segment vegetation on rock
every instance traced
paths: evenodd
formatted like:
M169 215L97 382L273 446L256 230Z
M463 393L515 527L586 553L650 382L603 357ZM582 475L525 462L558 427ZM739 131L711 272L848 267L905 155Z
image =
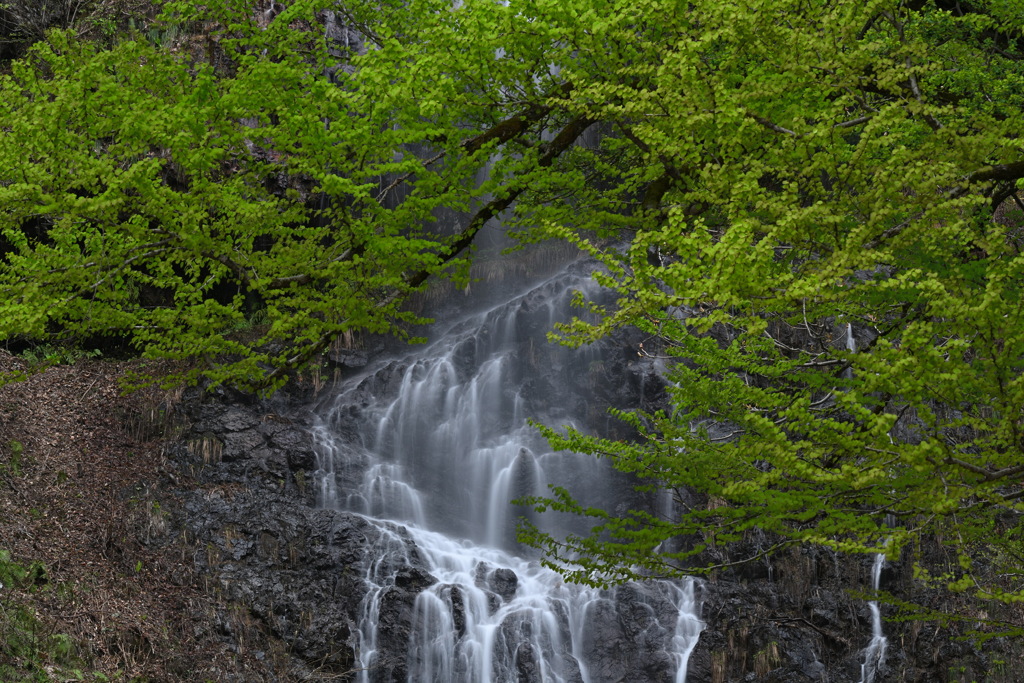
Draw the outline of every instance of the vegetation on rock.
M206 360L187 376L271 391L339 336L357 330L398 331L415 318L401 304L431 276L453 277L482 225L499 216L524 239L561 238L579 245L605 264L599 280L620 294L617 305L565 326L561 339L580 345L632 324L652 335L642 354L664 354L672 383L670 411L620 414L646 436L636 445L547 430L555 445L604 456L658 488L698 490L706 498L672 517L582 509L564 489L535 504L593 516L599 522L591 536L557 539L526 532L571 579L601 584L649 574L691 573L702 550L762 528L785 544L816 543L847 552L911 554L924 538L940 537L959 557L950 573L920 579L997 601L1023 601L1024 525L1022 252L1024 88L1021 0L823 2L558 0L423 2L297 0L257 14L247 2L168 3L167 22L204 23L208 62L140 38L103 48L54 32L0 83L0 311L6 340L116 335L149 356Z
M600 584L646 575L714 570L697 559L709 548L737 540L754 528L773 533L778 547L805 542L895 558L936 537L958 558L948 573L918 578L986 600L1021 602L1024 559L1023 489L1024 325L1021 303L1024 225L1017 190L1024 172L1020 138L1022 60L1021 3L903 3L706 3L654 10L642 27L628 14L600 13L609 56L614 45L650 50L595 73L567 72L580 96L567 106L613 124L621 132L588 155L588 168L601 170L602 184L590 183L612 216L580 210L595 202L543 207L545 232L577 242L607 266L601 281L621 294L616 308L595 310L599 323L576 321L561 329L566 343L587 343L624 324L641 326L652 338L639 354L665 354L669 369L671 410L620 415L646 436L638 445L597 439L572 431L545 430L556 447L590 452L677 494L679 517L582 509L564 489L537 505L595 517L593 535L558 539L527 533L575 580ZM585 231L614 224L616 217L637 231L627 247L602 246ZM700 504L685 506L687 488L704 494Z
M77 681L268 680L267 663L277 666L285 658L269 636L244 630L241 609L216 592L192 560L205 550L178 525L181 492L202 488L189 473L173 467L165 453L182 428L182 389L165 392L152 387L121 396L119 388L125 375L142 370L140 361L82 360L29 374L26 362L0 350L0 372L28 374L24 381L0 386L0 681ZM222 637L226 627L253 648L231 650ZM171 367L149 363L148 372L164 376ZM266 656L262 662L253 655L261 650Z

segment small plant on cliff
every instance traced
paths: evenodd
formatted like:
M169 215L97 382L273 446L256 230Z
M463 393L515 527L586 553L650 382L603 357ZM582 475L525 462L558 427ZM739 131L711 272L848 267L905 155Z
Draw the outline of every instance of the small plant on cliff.
M30 591L46 584L46 569L42 564L35 562L26 566L14 561L8 550L0 549L0 681L49 681L58 676L65 680L84 679L83 673L73 667L80 664L75 643L68 635L51 632L36 616L31 608L20 603L16 595L17 591Z
M12 440L8 444L8 458L6 463L0 465L0 473L4 470L8 470L15 476L20 476L22 472L24 451L24 446L20 441ZM1 561L3 556L0 556Z
M97 349L81 349L73 346L54 344L44 344L24 350L20 355L37 368L59 365L73 364L81 360L100 357L103 353Z

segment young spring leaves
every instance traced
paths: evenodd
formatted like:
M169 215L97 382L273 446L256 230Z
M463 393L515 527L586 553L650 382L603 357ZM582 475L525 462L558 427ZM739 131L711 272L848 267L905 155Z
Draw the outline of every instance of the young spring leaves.
M735 540L752 528L770 531L778 544L815 543L850 552L899 554L936 535L964 559L945 580L952 589L972 588L979 597L1019 600L1020 563L1024 328L1021 293L1024 207L1014 193L1023 173L1021 95L1002 84L1021 81L1021 35L1002 5L978 5L959 14L925 3L643 3L639 18L609 8L602 21L633 34L641 59L586 69L598 56L584 51L568 76L587 101L568 100L564 106L605 122L616 133L597 149L563 159L593 184L570 204L529 207L547 234L572 240L602 260L608 272L597 276L621 298L597 323L576 321L562 328L561 340L574 345L598 338L623 325L636 325L652 336L643 353L658 349L671 360L669 412L621 414L645 436L641 444L614 442L571 431L545 430L555 446L612 458L616 465L663 489L699 491L703 502L662 518L637 511L622 516L581 508L565 490L539 505L593 516L597 525L592 535L558 540L529 528L524 535L575 580L604 584L641 575L700 572L705 549ZM635 230L627 247L607 245L595 237L617 228ZM973 572L971 558L984 558L987 573Z

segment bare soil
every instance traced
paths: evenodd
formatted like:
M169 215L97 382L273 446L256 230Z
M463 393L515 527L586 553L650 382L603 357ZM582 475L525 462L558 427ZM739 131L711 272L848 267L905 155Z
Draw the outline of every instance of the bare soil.
M0 663L26 680L68 680L68 670L87 680L266 680L268 671L247 653L238 653L216 630L218 605L194 574L193 549L175 534L167 510L174 505L175 491L190 484L169 469L161 448L179 424L174 408L182 393L149 388L125 395L121 386L129 372L143 368L141 362L82 361L30 374L26 380L0 386L0 545L21 567L36 567L30 578L0 588L0 642L14 614L31 614L38 646L35 657L18 656L0 646ZM47 650L54 634L66 634L74 644L72 654L58 663ZM0 350L0 375L31 370L28 362ZM147 370L158 375L170 366L148 365Z

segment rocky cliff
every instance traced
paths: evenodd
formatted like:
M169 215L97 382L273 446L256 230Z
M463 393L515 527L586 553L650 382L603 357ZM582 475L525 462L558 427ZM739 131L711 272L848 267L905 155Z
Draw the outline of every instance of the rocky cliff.
M381 665L372 680L405 681L404 657L408 648L412 608L417 593L434 583L407 534L397 524L384 527L352 514L316 508L311 482L316 460L309 431L311 415L301 401L254 402L227 394L185 401L190 427L170 451L172 463L196 487L178 490L174 522L195 549L194 563L212 591L235 607L224 614L218 636L239 649L257 641L278 649L276 676L313 680L350 676L356 665L357 627L368 565L380 561L384 544L404 543L398 581L382 595ZM689 682L760 681L861 682L864 651L871 637L871 616L868 607L872 558L840 556L820 549L795 548L764 559L726 569L699 584L698 594L706 627L690 660ZM973 624L912 619L884 625L889 648L874 681L1016 681L1019 644L997 638L982 645L964 638ZM600 622L588 647L604 665L590 672L593 681L659 681L664 675L644 652L644 631L650 627L649 608L629 608L638 589L620 590L613 599L620 607L592 618ZM623 354L606 362L600 371L617 380L598 382L618 395L595 397L611 404L626 400L657 400L659 381L654 367ZM913 583L909 559L884 568L881 588L900 600L913 600L932 608L965 610L952 597L928 593ZM720 561L753 555L770 541L752 534L740 547L717 550ZM542 680L526 665L520 669L520 681ZM926 551L934 562L942 561L940 545ZM637 340L617 339L626 349ZM498 578L514 584L515 575Z

